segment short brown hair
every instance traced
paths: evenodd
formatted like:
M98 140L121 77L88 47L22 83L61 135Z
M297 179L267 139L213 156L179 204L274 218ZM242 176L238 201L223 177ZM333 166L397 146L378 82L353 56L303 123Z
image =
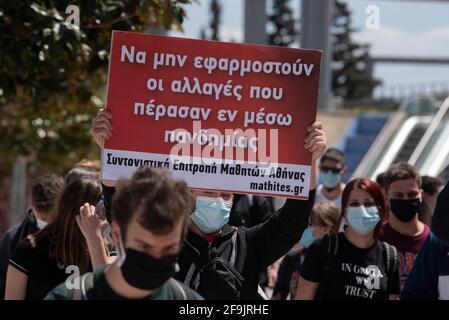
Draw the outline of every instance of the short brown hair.
M344 165L345 163L344 153L340 150L336 148L328 148L324 153L321 158L320 163L322 163L327 160L335 161Z
M88 167L74 167L69 171L65 177L65 184L69 184L75 180L80 178L84 176L89 176L95 179L99 180L100 176L100 173L91 169L86 168Z
M75 168L85 168L83 169L99 172L101 171L101 165L99 160L95 160L83 159L82 160L78 162L75 166Z
M444 185L443 181L441 179L429 176L423 176L422 179L422 188L424 192L428 194L433 196L434 195L439 191L438 189Z
M422 180L420 174L415 168L415 167L405 162L401 162L391 166L385 173L385 190L389 191L388 190L392 183L401 180L413 179L417 184L420 189L422 185Z
M381 172L383 173L379 173L376 177L376 181L383 189L387 189L385 188L386 182L386 172Z
M54 210L56 203L57 198L64 186L64 180L60 177L54 174L44 174L36 179L32 187L31 194L31 199L33 207L40 213L52 215L52 211Z
M112 210L113 220L120 226L122 234L126 235L126 228L135 214L138 214L138 220L141 226L155 234L159 235L166 234L172 230L181 218L184 222L184 234L188 224L188 219L195 209L195 200L186 183L183 181L173 179L168 171L164 169L155 169L147 167L142 167L137 170L130 179L123 179L118 182L115 193L112 200Z

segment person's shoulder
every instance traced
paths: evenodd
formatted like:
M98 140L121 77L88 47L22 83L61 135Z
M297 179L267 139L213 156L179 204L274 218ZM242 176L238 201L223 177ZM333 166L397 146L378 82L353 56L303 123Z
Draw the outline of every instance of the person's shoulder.
M22 224L16 224L12 226L4 233L2 240L3 242L3 239L10 238L14 237L14 236L18 231L21 225Z
M45 300L88 300L92 299L92 295L95 291L95 289L100 281L106 281L105 276L105 270L106 266L100 266L97 270L93 272L89 272L82 275L78 276L71 281L62 283L49 292L45 298ZM67 287L71 286L72 288Z
M204 300L204 298L195 291L187 286L183 283L173 278L170 279L170 280L165 283L165 285L171 292L170 297L174 300Z
M67 287L66 283L61 283L61 284L57 286L48 293L44 299L45 300L71 300L70 294L71 290Z
M427 244L432 248L436 251L439 251L445 254L449 254L449 246L439 240L434 233L430 231L428 236L426 240Z
M48 244L41 241L36 241L34 237L31 235L19 241L17 245L11 255L9 262L11 264L23 272L28 273L32 270L31 269L39 265L44 259L48 259Z
M27 237L19 241L15 249L16 253L34 252L35 250L35 244L31 237Z
M341 242L341 233L333 233L331 234L327 234L325 235L321 238L315 240L309 247L307 251L308 252L312 251L313 250L317 250L324 251L324 250L328 251L334 246L338 245L339 242Z
M4 254L4 253L8 252L12 249L13 243L12 243L15 236L18 231L18 226L20 225L17 225L13 226L5 232L3 236L0 240L0 253Z

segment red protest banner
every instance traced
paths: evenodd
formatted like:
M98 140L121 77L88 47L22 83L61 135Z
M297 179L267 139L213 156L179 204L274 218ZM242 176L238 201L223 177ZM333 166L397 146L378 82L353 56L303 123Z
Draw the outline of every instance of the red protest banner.
M320 51L218 42L114 31L112 37L107 96L107 107L113 114L113 136L106 141L102 154L102 179L116 180L123 176L129 176L140 166L165 167L172 171L174 176L185 179L192 188L304 198L308 197L311 155L303 146L307 126L315 121L321 56Z

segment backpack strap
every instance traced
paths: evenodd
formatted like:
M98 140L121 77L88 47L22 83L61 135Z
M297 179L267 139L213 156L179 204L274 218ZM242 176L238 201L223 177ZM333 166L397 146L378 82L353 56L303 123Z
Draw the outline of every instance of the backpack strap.
M183 282L187 287L192 287L195 289L197 289L199 285L199 277L202 269L206 264L202 263L198 266L196 262L192 262L187 273L185 278ZM234 269L235 267L237 251L237 237L238 235L237 228L234 228L234 232L231 239L232 245L230 258L228 262ZM196 253L199 258L200 252L191 244L186 240L183 241ZM192 285L192 280L196 270L198 271Z
M235 267L236 258L236 254L237 248L236 250L237 240L237 230L235 230L233 235L232 236L231 240L232 242L231 254L230 258L229 263L234 269Z
M318 287L315 297L315 300L323 300L330 274L333 267L335 257L338 251L339 245L339 238L338 233L333 233L328 238L329 242L328 243L328 248L325 262L323 268L323 275Z
M94 286L94 274L95 273L91 272L85 274L80 277L82 278L78 278L79 280L80 285L78 289L74 288L70 290L70 294L71 300L88 300L87 298L87 294Z
M169 283L172 289L174 295L174 299L177 300L187 300L187 296L185 291L181 284L176 281L175 279L171 278L169 279Z
M386 265L386 271L388 275L388 276L392 276L396 269L398 264L398 256L397 249L393 246L383 241L382 240L382 244L384 251L384 257Z
M173 291L174 299L177 300L197 300L197 298L194 294L192 289L189 288L173 278L169 278L169 283Z
M260 285L258 285L258 289L257 292L260 296L262 300L270 300L270 299L263 290Z

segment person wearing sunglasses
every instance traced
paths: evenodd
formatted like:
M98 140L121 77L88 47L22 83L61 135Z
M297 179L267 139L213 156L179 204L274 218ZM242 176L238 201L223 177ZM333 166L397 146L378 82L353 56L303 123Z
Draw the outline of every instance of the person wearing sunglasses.
M335 148L328 148L321 158L319 169L320 169L319 178L320 184L317 188L316 201L323 201L332 202L341 211L341 201L342 193L346 185L342 181L342 177L346 169L343 152Z

